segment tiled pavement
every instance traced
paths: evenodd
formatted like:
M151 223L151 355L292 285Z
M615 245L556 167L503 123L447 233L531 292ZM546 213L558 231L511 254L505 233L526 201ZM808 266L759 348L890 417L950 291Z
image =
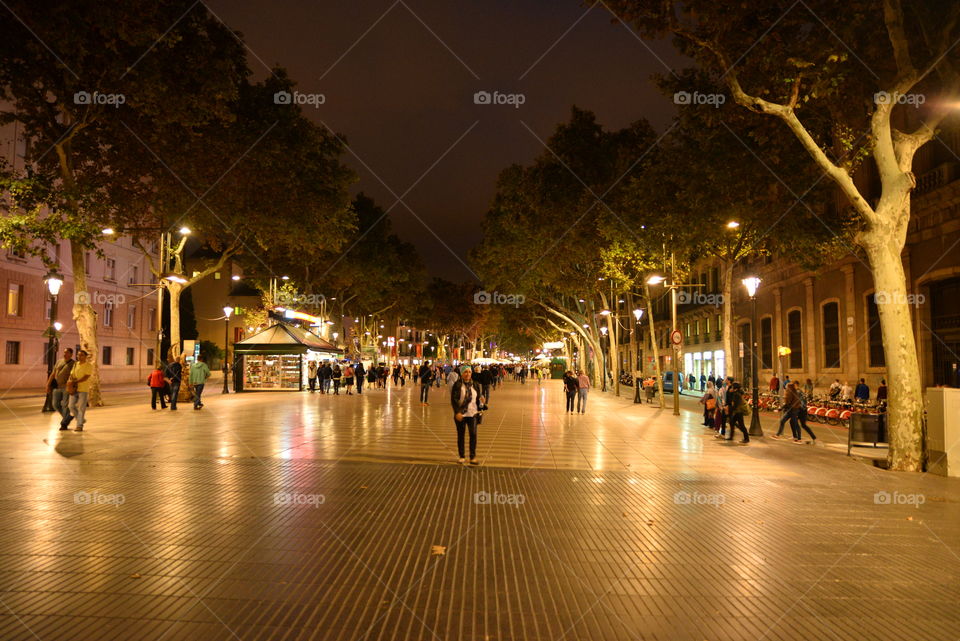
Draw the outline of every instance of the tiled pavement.
M711 439L691 413L680 418L592 392L588 415L564 415L558 382L538 386L509 384L495 394L481 430L479 469L457 467L450 409L439 392L430 407L421 407L409 388L345 398L293 393L209 394L204 411L152 412L145 403L92 409L85 434L56 432L54 418L21 401L0 409L0 639L646 639L698 641L728 639L959 639L960 630L960 480L887 472L823 448L760 440L744 447ZM838 437L821 427L821 440Z

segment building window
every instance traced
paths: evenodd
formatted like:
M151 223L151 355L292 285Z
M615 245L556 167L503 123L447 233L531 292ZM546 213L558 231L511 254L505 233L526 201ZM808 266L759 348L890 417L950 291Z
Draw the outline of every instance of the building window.
M695 322L695 331L697 336L701 335L700 334L701 326L699 319Z
M23 310L23 285L14 283L10 283L8 286L7 313L10 316L22 316Z
M106 258L105 261L104 280L115 281L116 275L116 260L113 258Z
M152 332L156 330L156 309L150 308L148 311L148 330Z
M130 329L135 329L136 321L136 314L137 308L133 305L129 305L128 310L127 327Z
M214 279L216 280L220 280L221 278L221 271L220 273L219 271L214 273Z
M128 272L129 276L128 280L128 284L132 285L137 283L138 277L138 267L135 265L130 265Z
M840 368L840 335L839 304L836 302L830 302L822 306L822 324L824 359L825 367L830 368Z
M717 318L717 331L722 333L723 329L723 324L722 315L718 313Z
M866 298L867 319L869 344L868 355L870 367L885 367L885 354L884 349L878 309L874 294L870 294Z
M104 306L104 327L113 327L113 303L106 303Z
M91 256L90 252L84 252L84 271L87 276L91 275Z
M708 317L704 320L705 326L705 332L708 336L711 332L711 327L710 318Z
M692 324L688 323L686 325L686 336L688 339L691 335L691 325Z
M787 318L788 347L792 350L789 356L789 367L795 370L799 370L803 368L802 320L802 315L800 310L793 310L788 313Z
M135 348L129 346L126 350L126 365L131 366L135 364Z
M9 249L7 255L9 259L17 261L21 261L26 260L26 254L25 250L21 249Z
M7 341L5 345L5 363L8 365L16 365L20 363L20 349L21 345L19 341Z
M148 348L146 354L146 361L147 365L152 367L154 364L154 348Z
M112 346L104 346L103 349L102 365L112 365Z
M761 369L773 369L773 348L772 325L772 317L765 317L760 320L760 347Z

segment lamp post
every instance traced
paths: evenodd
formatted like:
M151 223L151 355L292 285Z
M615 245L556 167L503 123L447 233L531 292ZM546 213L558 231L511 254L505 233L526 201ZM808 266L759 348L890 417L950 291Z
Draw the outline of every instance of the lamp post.
M223 309L225 316L225 333L224 352L223 375L223 385L222 394L229 394L228 384L229 364L229 320L235 308L226 305Z
M58 295L63 283L63 279L54 269L44 276L44 281L51 298L50 324L47 330L48 341L47 348L47 381L49 381L56 358L57 344L57 338L60 324L56 321ZM55 411L52 402L52 395L49 390L46 394L42 412L50 412Z
M632 341L634 345L634 351L639 352L639 347L637 337L638 330L644 311L643 309L638 308L633 310L633 315L636 320L632 335ZM641 387L641 381L642 369L634 369L634 385L635 393L634 404L642 403L640 387ZM638 353L633 353L634 362L631 364L636 368L639 355Z
M601 339L602 373L601 371L602 383L601 391L606 392L606 386L607 358L607 352L609 348L609 338L604 346L604 338L607 338L608 334L608 327L600 327Z
M756 294L761 281L759 277L754 276L742 279L742 281L752 302L751 341L752 346L751 353L751 369L752 407L750 424L748 432L750 436L763 436L759 414L759 384L758 373L757 306Z

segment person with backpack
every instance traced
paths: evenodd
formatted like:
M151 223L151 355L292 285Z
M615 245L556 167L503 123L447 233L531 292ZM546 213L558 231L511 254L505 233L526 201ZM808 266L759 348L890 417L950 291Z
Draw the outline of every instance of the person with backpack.
M194 393L193 406L194 410L202 410L203 404L201 399L206 380L210 377L211 372L206 362L206 355L201 354L196 362L190 367L189 376L189 384L193 387Z
M151 406L152 410L157 410L157 400L160 400L161 409L166 409L167 407L164 395L164 387L167 382L164 373L163 364L158 361L155 365L155 369L148 375L147 382L151 390Z
M578 392L578 382L572 371L569 370L565 372L563 379L564 390L566 399L566 413L574 413L575 399Z
M451 388L451 403L454 414L454 419L457 431L459 464L463 465L465 461L465 435L469 430L469 443L470 465L477 466L479 462L476 457L477 439L477 427L482 420L482 412L485 408L485 399L482 395L481 386L472 377L472 368L468 365L462 365L460 378Z

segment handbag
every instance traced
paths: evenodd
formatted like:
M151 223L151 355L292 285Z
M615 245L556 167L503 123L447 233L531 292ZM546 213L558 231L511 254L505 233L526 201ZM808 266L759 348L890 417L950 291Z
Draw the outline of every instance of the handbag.
M706 407L706 409L711 411L716 409L716 400L712 397L707 399L705 403Z

